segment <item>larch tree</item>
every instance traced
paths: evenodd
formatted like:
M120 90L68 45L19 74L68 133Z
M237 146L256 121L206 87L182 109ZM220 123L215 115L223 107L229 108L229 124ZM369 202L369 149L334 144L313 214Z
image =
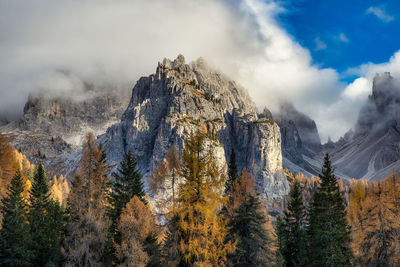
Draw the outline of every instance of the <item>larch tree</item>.
M149 188L154 197L158 214L160 221L164 221L164 242L162 248L163 260L166 265L171 266L178 264L179 254L179 237L176 229L177 223L176 207L178 186L182 180L180 176L180 172L182 164L182 160L180 155L175 146L171 146L163 160L159 163L157 168L153 170L153 172L148 179Z
M68 232L65 244L66 250L66 266L102 266L103 251L105 246L107 231L109 223L105 215L108 202L106 197L109 190L108 186L109 178L107 174L108 166L104 160L104 155L102 149L96 144L96 139L92 133L88 133L84 142L82 156L78 167L77 174L72 182L72 186L67 203L67 209L69 216L68 226L67 228Z
M8 195L1 200L1 210L4 214L3 221L3 226L0 232L0 266L34 266L32 262L33 254L30 247L31 241L29 231L29 227L26 216L27 212L26 200L23 198L24 184L24 180L19 169L17 171L8 187Z
M307 232L308 238L308 247L307 258L311 261L307 264L310 266L351 266L353 255L350 246L351 240L350 231L350 227L347 222L346 215L346 209L343 197L340 192L338 184L331 165L330 159L327 153L324 158L324 164L322 168L322 173L320 176L321 182L312 197L310 203Z
M152 194L156 197L160 194L164 194L157 200L158 208L160 209L163 216L168 216L168 213L173 213L175 209L177 193L178 186L181 179L179 175L180 171L181 163L181 158L178 151L176 150L175 146L171 146L166 155L164 159L159 163L157 168L153 170L152 174L149 176L148 180L149 188Z
M13 147L10 145L6 137L1 133L0 134L0 199L6 196L8 186L13 176L18 168L18 164L17 164Z
M33 177L32 188L30 193L28 218L30 229L30 235L32 240L31 249L34 254L33 262L35 266L45 266L58 265L61 261L62 257L61 250L62 244L64 240L64 235L66 223L66 219L65 214L58 202L55 201L50 198L50 188L43 164L39 163Z
M181 174L183 181L179 186L176 211L177 221L177 232L179 236L179 250L181 258L180 264L186 266L225 266L227 254L233 252L235 246L230 242L225 242L227 231L225 217L219 215L223 200L223 187L225 180L225 176L218 166L211 152L205 149L205 136L199 132L192 134L186 139L183 151L183 165L181 169Z
M139 197L135 195L127 204L125 208L123 209L119 220L118 221L117 228L120 234L121 241L119 244L115 244L116 250L116 255L119 261L119 266L160 266L160 259L155 257L157 253L151 253L151 242L148 241L158 235L158 227L152 214L148 206L141 201Z
M306 228L305 230L306 222L306 211L304 206L300 184L296 179L292 184L287 207L282 219L278 221L277 225L278 245L278 252L283 260L282 265L289 267L300 266L307 266L305 259L306 259Z
M114 180L110 183L111 187L111 190L108 196L109 205L107 209L107 216L110 218L111 224L108 231L108 237L105 252L107 260L115 263L117 259L115 257L115 245L119 245L121 242L121 237L117 227L122 211L133 196L137 196L142 201L146 204L144 186L142 180L142 176L137 167L137 160L132 156L131 152L127 152L122 160L118 169L113 175Z
M360 235L359 248L359 253L356 261L363 266L399 266L400 262L399 250L400 238L399 234L400 228L400 223L398 219L400 213L398 200L400 195L400 185L398 177L393 176L382 182L378 182L372 185L368 189L368 193L366 199L362 203L360 211L360 221L362 224L362 231L356 232Z

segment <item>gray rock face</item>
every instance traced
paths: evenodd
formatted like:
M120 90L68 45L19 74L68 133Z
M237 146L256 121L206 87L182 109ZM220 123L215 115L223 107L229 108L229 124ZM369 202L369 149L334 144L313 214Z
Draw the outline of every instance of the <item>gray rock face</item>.
M388 175L400 169L400 87L397 81L388 73L375 76L373 84L372 93L369 97L368 101L360 111L359 118L356 124L354 133L350 133L330 150L332 157L334 166L348 177L372 180L384 179Z
M68 165L76 160L69 160L74 153L80 149L80 144L87 132L93 132L96 134L104 133L109 126L119 121L129 102L129 98L130 90L108 90L104 88L96 88L88 85L84 92L77 91L70 92L74 97L68 95L60 96L53 95L46 92L41 92L30 96L24 108L24 113L22 117L5 125L0 127L0 131L6 134L15 148L26 154L31 162L36 163L43 160L49 173L67 176L76 166ZM75 96L79 94L79 98Z
M269 198L280 197L288 192L288 184L282 169L281 140L279 126L268 117L258 115L254 104L243 89L233 81L221 74L210 69L202 58L191 64L185 64L185 59L181 55L173 61L167 59L159 63L155 74L140 78L132 91L132 96L128 107L124 113L120 123L110 127L105 134L99 137L99 141L104 145L110 164L114 166L119 163L125 152L131 151L138 160L142 173L146 175L161 161L170 147L174 144L178 149L182 149L185 137L201 128L211 140L218 140L224 147L214 153L223 154L220 161L224 164L232 148L236 151L239 168L246 168L256 177L257 185L262 189L265 196Z
M312 158L320 152L322 148L321 142L315 122L311 118L295 109L293 105L289 103L284 103L281 107L279 112L273 116L280 128L282 139L282 144L283 166L291 171L295 173L301 172L308 176L318 174L318 169L307 161L306 158Z
M53 136L58 136L62 138L72 145L80 145L82 136L87 132L91 131L98 134L103 133L111 125L119 121L128 103L128 91L109 92L105 91L101 92L92 92L93 96L87 96L81 100L72 99L67 96L61 97L62 96L48 98L44 93L40 93L30 96L24 108L24 114L21 118L1 128L2 131L9 132L17 129L21 131L27 131L35 133L47 134Z

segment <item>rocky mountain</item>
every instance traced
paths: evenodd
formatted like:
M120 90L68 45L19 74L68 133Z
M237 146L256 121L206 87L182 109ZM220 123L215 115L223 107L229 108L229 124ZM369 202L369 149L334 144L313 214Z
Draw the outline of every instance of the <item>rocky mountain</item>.
M319 167L312 163L314 157L316 157L322 149L322 147L317 127L314 121L306 115L300 112L290 103L286 102L281 105L279 111L272 116L278 124L280 128L282 143L283 167L295 173L302 173L307 176L318 175L319 171Z
M254 176L259 187L264 195L269 198L280 197L288 192L288 183L282 168L281 139L279 127L268 115L268 111L258 116L256 107L247 94L239 85L222 74L208 67L205 61L200 59L193 63L186 65L184 57L180 55L173 61L166 59L158 65L156 73L149 76L140 78L133 89L130 102L119 123L110 127L107 132L99 137L99 141L104 144L110 165L114 166L121 160L125 152L131 151L138 160L142 173L146 175L162 160L171 146L175 145L178 149L182 149L186 137L191 133L200 129L207 134L209 141L216 143L214 153L220 164L225 165L232 149L236 151L237 159L239 168L247 168Z
M98 135L104 133L108 127L120 120L123 113L129 102L130 90L124 90L112 88L100 88L86 83L85 89L72 91L67 95L61 95L49 94L49 89L30 95L25 105L22 117L18 119L0 127L0 132L5 133L9 138L14 147L28 156L31 161L35 163L41 160L45 162L47 168L50 173L56 173L61 170L65 175L72 171L65 165L76 161L73 156L80 147L80 143L86 133L90 131ZM72 170L75 167L71 165Z
M380 75L376 75L373 82L372 94L369 97L367 102L360 111L358 120L354 128L354 132L347 133L343 139L333 146L327 149L331 153L333 161L334 167L339 170L349 178L355 177L360 179L375 180L383 179L388 175L400 171L400 86L399 81L395 79L388 72Z

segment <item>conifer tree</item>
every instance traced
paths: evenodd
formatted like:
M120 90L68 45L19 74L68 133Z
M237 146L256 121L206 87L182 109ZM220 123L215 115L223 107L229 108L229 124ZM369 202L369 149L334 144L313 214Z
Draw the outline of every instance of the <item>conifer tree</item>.
M33 254L30 248L30 243L29 226L26 220L26 203L22 196L24 191L24 180L19 169L18 169L11 181L10 185L8 187L8 195L1 200L1 211L4 213L2 229L0 231L0 266L33 266L32 262Z
M225 194L230 195L231 193L231 188L235 180L239 179L238 175L238 171L236 163L236 157L234 149L232 149L228 166L228 178L225 185Z
M33 177L32 187L29 201L30 203L28 216L30 228L30 235L32 239L32 246L31 248L34 254L33 262L35 266L56 265L61 261L61 246L63 241L65 229L65 214L58 202L56 202L50 198L50 188L43 164L40 162Z
M226 221L223 217L218 215L223 199L222 195L223 189L224 176L220 171L210 151L204 150L205 136L199 132L196 134L192 135L186 140L183 152L183 164L181 174L183 181L179 186L176 215L177 217L177 227L178 239L180 243L179 248L182 266L219 266L225 264L227 254L233 252L234 246L231 242L225 243L226 233L227 235Z
M316 191L312 197L310 205L308 228L308 254L307 258L310 259L309 266L351 266L352 254L350 247L351 238L350 235L350 228L346 220L346 214L344 200L340 192L339 187L332 168L329 156L327 153L324 159L324 164L322 168L321 182Z
M116 245L120 245L121 241L120 233L117 229L118 222L120 218L122 210L126 207L127 203L131 200L133 196L137 196L143 203L146 203L144 188L141 175L137 168L137 162L130 152L127 152L124 156L116 173L113 173L114 181L110 183L112 189L108 197L109 205L107 212L107 216L111 219L111 224L108 233L108 238L105 251L107 259L116 262L114 246Z
M233 217L229 224L231 229L230 231L234 233L237 241L236 250L231 259L233 266L266 266L271 259L271 252L268 246L271 241L266 232L264 225L266 222L265 214L261 210L261 204L257 196L249 195L246 201L243 202L235 212Z
M236 179L231 186L231 195L229 198L228 204L225 209L230 220L228 224L229 234L227 239L232 242L236 242L236 251L229 256L229 263L234 266L264 266L269 264L271 260L271 253L269 246L271 240L265 228L266 219L266 215L262 208L260 201L255 191L255 179L244 169L242 172L241 177Z
M86 137L83 147L82 157L79 163L77 174L73 181L71 191L67 203L67 208L69 216L68 227L67 226L68 233L65 244L66 250L66 266L101 266L104 248L108 227L108 223L105 215L107 204L106 196L108 191L108 178L107 174L108 168L104 161L104 155L102 149L97 146L96 140L93 134L89 133Z
M306 246L305 211L300 185L298 181L294 181L289 196L289 200L287 209L284 213L283 219L278 221L277 225L278 245L279 250L278 252L282 257L284 266L306 266L305 258Z
M176 230L177 226L178 217L175 210L177 199L177 192L180 180L180 173L182 162L180 154L176 149L175 146L171 146L163 160L159 164L148 179L149 188L151 193L153 194L156 201L156 205L160 218L165 221L164 230L165 228L165 236L161 252L163 255L162 259L165 265L170 266L176 266L179 262L179 237Z

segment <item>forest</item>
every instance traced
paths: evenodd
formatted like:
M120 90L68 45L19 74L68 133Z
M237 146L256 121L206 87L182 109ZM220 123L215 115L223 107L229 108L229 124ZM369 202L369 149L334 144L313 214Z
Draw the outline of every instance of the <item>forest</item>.
M0 266L400 266L399 249L400 177L394 174L381 181L374 182L361 180L344 181L336 178L328 153L324 159L324 164L318 177L309 178L294 174L286 175L291 184L290 194L284 198L282 211L279 216L271 216L266 208L267 200L261 198L254 177L245 169L239 170L236 163L235 150L231 152L228 167L219 166L210 148L214 141L198 131L186 139L182 152L173 146L145 182L138 168L136 159L128 152L113 174L106 162L107 156L93 134L88 133L82 147L82 153L76 173L70 182L61 176L48 178L43 163L31 164L27 158L11 146L4 135L0 135Z

